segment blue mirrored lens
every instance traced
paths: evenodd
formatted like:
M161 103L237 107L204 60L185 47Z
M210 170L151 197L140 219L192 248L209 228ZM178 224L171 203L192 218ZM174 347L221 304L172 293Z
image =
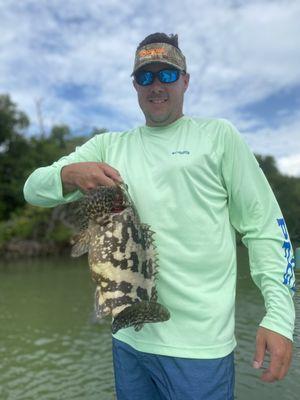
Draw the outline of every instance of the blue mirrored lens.
M144 86L148 85L152 83L154 79L153 73L149 71L141 71L136 74L135 78L138 84Z
M147 71L141 70L143 71L138 71L135 75L135 79L138 84L144 86L145 86L149 85L153 83L155 77L157 76L160 82L163 83L172 83L178 80L180 75L180 71L176 69L165 69L157 72Z
M161 83L172 83L178 80L180 72L178 71L180 70L171 69L169 70L162 70L158 72L158 77Z

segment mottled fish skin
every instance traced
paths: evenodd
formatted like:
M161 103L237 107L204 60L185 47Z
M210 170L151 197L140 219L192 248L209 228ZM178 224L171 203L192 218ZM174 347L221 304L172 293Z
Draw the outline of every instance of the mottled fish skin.
M115 334L119 329L132 326L137 330L141 329L144 323L167 321L170 317L169 311L163 306L157 302L156 280L157 272L157 255L154 243L153 232L148 224L142 224L125 185L113 187L100 187L88 193L82 201L82 209L86 219L85 224L88 227L73 238L72 256L78 256L87 252L92 278L97 284L95 296L96 313L99 318L112 315L114 319L112 330Z
M131 306L126 308L117 315L114 319L112 326L112 334L116 333L119 329L134 326L135 330L138 331L143 327L144 323L149 323L160 322L168 320L170 317L169 311L164 307L162 307L159 303L151 301L141 301L143 302L136 303Z

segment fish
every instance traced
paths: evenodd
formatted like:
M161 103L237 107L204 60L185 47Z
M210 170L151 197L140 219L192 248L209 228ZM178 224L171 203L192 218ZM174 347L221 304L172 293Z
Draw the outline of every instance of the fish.
M148 224L142 223L128 191L128 187L124 182L115 186L99 186L87 192L79 202L79 206L82 222L82 228L71 240L72 247L71 256L78 257L86 253L88 254L88 262L93 280L96 284L95 297L95 308L97 320L112 315L112 333L115 334L120 329L131 327L138 331L147 323L164 322L170 318L170 312L166 307L158 302L158 295L156 286L158 277L158 256L154 238L155 233Z

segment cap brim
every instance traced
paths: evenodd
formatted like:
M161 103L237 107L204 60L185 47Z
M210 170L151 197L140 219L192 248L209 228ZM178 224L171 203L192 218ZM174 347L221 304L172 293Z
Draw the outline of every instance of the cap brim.
M134 70L130 76L133 76L135 72L136 72L143 67L150 64L159 64L157 63L163 64L167 64L174 67L175 68L179 70L183 71L178 65L169 61L165 60L149 60L142 63Z

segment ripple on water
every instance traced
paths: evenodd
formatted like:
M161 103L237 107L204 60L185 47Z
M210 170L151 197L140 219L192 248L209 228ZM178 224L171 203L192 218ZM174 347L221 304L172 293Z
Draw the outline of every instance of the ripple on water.
M15 364L1 374L1 380L5 388L2 392L0 398L10 400L39 398L44 400L71 399L111 399L110 395L113 391L113 383L110 336L109 331L102 335L91 326L86 326L78 337L67 337L43 338L33 341L28 353L23 349L23 354L19 354ZM64 342L64 346L59 345Z
M86 268L66 263L60 265L55 264L7 270L3 280L0 267L0 340L2 344L0 351L0 400L7 400L112 400L114 390L111 351L110 321L98 325L92 324L93 291ZM291 370L285 381L271 385L267 385L259 381L260 371L252 369L252 361L255 349L255 337L257 327L264 314L263 301L260 294L250 279L246 269L241 271L238 281L236 317L236 333L238 344L235 355L236 367L236 399L241 400L251 400L255 397L259 400L297 400L300 392L300 320L296 321L295 338L295 352ZM298 292L295 297L295 304L298 316L300 308L300 300ZM23 297L22 302L17 301L21 293Z
M249 278L245 275L240 283L240 291L238 289L236 313L236 334L238 342L238 346L235 353L236 369L236 398L239 400L252 400L255 396L260 400L298 400L300 389L300 346L299 335L300 331L299 318L296 321L294 340L294 353L292 363L288 374L284 380L271 384L264 383L260 380L261 370L254 370L252 367L252 362L255 352L255 338L257 328L264 314L264 309L263 300L259 291L254 285L248 287L246 291L244 290L245 284L244 280ZM298 291L294 297L296 313L299 317L300 306L300 299ZM268 365L268 355L265 359L265 365ZM297 272L297 280L299 281L300 274Z

